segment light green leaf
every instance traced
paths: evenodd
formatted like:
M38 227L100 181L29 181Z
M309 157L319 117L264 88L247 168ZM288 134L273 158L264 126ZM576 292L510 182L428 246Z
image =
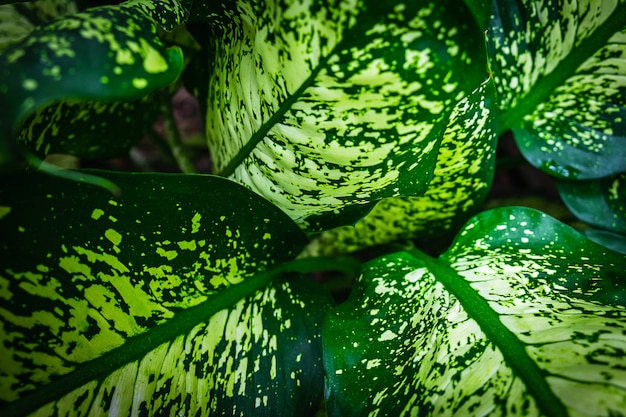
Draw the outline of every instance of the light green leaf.
M207 46L210 66L207 93L207 138L217 172L247 186L281 208L307 231L316 231L354 222L371 208L374 202L384 197L421 194L425 191L432 176L443 131L454 105L485 81L483 33L469 16L470 12L461 1L418 2L342 1L323 2L314 0L268 7L263 1L249 1L194 4L189 21L205 24L206 37L197 41Z
M421 197L394 197L381 200L369 214L352 226L344 226L324 232L314 239L306 250L308 254L314 255L349 252L402 239L415 239L432 245L433 239L443 240L446 235L454 233L481 205L489 190L493 178L495 150L497 131L493 84L489 82L483 85L456 105L446 127L433 177L426 192Z
M473 218L458 236L451 248L436 260L416 250L386 256L367 263L350 299L327 316L323 326L324 364L327 376L326 389L330 415L353 415L574 416L604 416L625 414L626 410L626 381L623 370L626 366L626 293L624 289L625 257L587 240L573 229L537 211L523 208L503 208L483 213Z
M200 304L217 291L242 281L247 276L294 257L307 239L289 218L266 201L233 182L214 176L182 176L162 174L119 174L96 172L119 186L122 194L117 198L102 188L39 174L20 174L5 176L0 192L0 204L3 208L0 224L0 278L4 310L0 314L5 329L3 347L3 380L0 391L8 401L73 369L76 364L86 362L123 343L125 339L141 333L172 317L180 309ZM40 351L36 358L37 372L31 372L33 356L23 356L24 350L53 338L65 348ZM44 340L39 332L7 331L13 326L29 328L42 320L48 325ZM21 381L18 386L11 387L16 378ZM207 200L191 198L200 195Z
M309 279L270 285L237 302L237 298L250 293L250 283L253 289L267 285L269 280L262 275L259 284L252 281L225 290L198 305L176 313L166 322L134 337L125 338L123 345L108 351L90 362L76 363L66 360L73 348L71 342L63 345L55 337L53 350L59 363L74 366L66 374L10 403L0 406L3 416L23 415L35 411L40 415L114 415L118 416L143 415L173 415L296 416L311 412L322 394L323 375L319 329L323 312L329 301ZM41 373L36 367L42 354L48 354L48 339L30 348L25 357L34 360L30 367L21 369L24 374L30 371ZM95 321L109 321L113 307L104 312L92 311L92 315L84 326L87 333L94 330ZM42 332L51 323L45 321L36 328ZM52 312L39 311L39 317L44 318Z
M556 0L530 1L498 0L495 4L492 19L487 34L490 63L498 90L502 114L501 131L512 129L522 153L534 165L558 177L587 179L601 177L626 171L626 148L622 145L626 139L626 80L624 76L626 67L626 1L565 2Z
M562 180L556 182L561 197L569 209L580 219L592 225L626 235L626 172L615 176L593 180L579 181Z
M156 89L169 84L176 79L182 70L182 54L178 47L167 48L158 38L156 25L144 13L150 12L144 3L131 3L119 6L106 6L68 15L38 27L19 42L11 45L0 51L0 104L4 110L0 116L0 133L3 141L8 141L22 122L36 110L62 99L74 99L108 101L121 101L139 99Z

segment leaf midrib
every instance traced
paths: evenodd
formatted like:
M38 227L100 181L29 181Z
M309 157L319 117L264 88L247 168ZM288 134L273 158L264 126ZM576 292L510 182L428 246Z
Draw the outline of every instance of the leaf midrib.
M527 353L525 346L514 333L509 330L501 321L499 316L489 305L485 299L481 297L457 271L440 261L431 257L416 249L412 249L410 253L419 260L423 261L428 269L445 288L449 292L457 298L470 317L477 322L489 340L498 348L507 364L522 381L543 414L553 417L567 417L568 414L562 402L554 393L546 380L546 375L530 357Z
M512 129L521 127L524 117L533 113L539 105L547 100L559 86L563 85L567 79L574 75L580 66L606 44L609 39L618 31L624 28L624 20L622 16L626 15L626 4L622 3L618 5L609 18L603 23L587 38L577 46L555 67L553 71L538 80L527 94L512 108L501 114L499 136Z
M252 135L250 139L237 153L228 163L224 169L216 174L225 177L229 177L246 158L251 154L254 149L267 135L271 128L275 126L300 98L311 85L322 69L326 68L329 59L339 50L343 48L347 38L353 28L349 28L340 40L326 56L322 56L318 64L307 78L294 93L288 96L283 103L281 103L277 111Z

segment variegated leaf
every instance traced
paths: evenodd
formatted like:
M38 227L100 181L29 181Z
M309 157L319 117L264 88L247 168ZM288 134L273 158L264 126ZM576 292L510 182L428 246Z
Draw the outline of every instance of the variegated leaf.
M323 313L329 302L324 293L306 277L297 281L272 284L237 302L238 298L251 292L241 284L224 291L194 307L176 312L165 323L150 329L138 336L124 338L124 344L105 353L90 362L76 363L77 354L71 342L61 346L57 338L42 341L23 355L33 361L23 372L42 373L36 366L48 350L57 353L56 362L69 368L66 374L47 384L35 386L36 390L0 407L3 416L23 415L52 416L65 415L78 416L113 415L117 416L158 415L298 416L310 413L322 396L323 376L319 330ZM99 311L85 302L92 315L84 325L76 317L69 325L84 327L87 334L98 324L108 324L116 314L124 314L124 303ZM37 330L42 331L50 324L54 330L55 322L46 321L46 314L40 309ZM10 328L12 333L27 330L18 326L31 323L20 322Z
M155 89L165 86L176 79L182 70L182 55L179 47L167 48L158 38L156 24L151 20L154 7L147 2L135 2L117 6L105 6L67 15L38 27L19 42L8 46L0 51L0 105L4 110L0 116L0 134L3 141L8 141L25 118L37 110L55 101L66 99L77 99L107 101L139 99ZM178 3L173 2L159 3L161 7L176 9Z
M626 172L615 176L593 180L577 181L559 180L557 184L561 198L570 210L580 219L592 225L626 235Z
M118 198L99 187L39 174L17 174L4 177L0 192L0 323L3 330L0 334L0 396L5 403L25 397L65 375L70 375L84 364L122 347L127 341L167 322L184 309L204 303L217 293L272 265L293 258L306 242L306 237L284 213L242 186L216 176L151 174L120 174L97 172L102 177L117 184L121 193Z
M17 138L17 142L36 155L43 156L53 153L71 154L78 157L99 159L126 156L132 146L138 143L147 134L161 111L159 98L152 94L140 100L130 101L111 102L68 100L53 104L38 110L24 122Z
M20 40L34 30L36 26L40 25L60 16L77 12L78 8L76 0L37 0L39 1L7 2L12 4L4 4L0 5L0 50L5 47Z
M144 136L159 114L159 100L152 96L145 96L141 100L118 102L111 102L75 100L62 101L39 109L25 122L17 137L18 142L32 152L41 156L51 153L66 153L85 158L107 158L127 155L130 147ZM16 42L36 29L36 25L42 25L55 18L77 12L75 2L67 0L59 0L51 2L34 2L0 7L0 48ZM163 28L171 29L182 23L186 18L185 12L179 2L158 2L141 1L136 3L137 10L142 10Z
M431 244L433 239L442 239L447 235L453 234L477 209L487 195L493 178L495 150L497 135L496 117L493 86L491 82L482 86L455 106L445 131L433 177L426 192L421 197L394 197L381 200L369 214L352 226L345 226L321 233L306 249L308 255L328 254L353 251L402 239L414 239Z
M207 5L199 3L192 8L190 21L200 21L207 27L206 38L198 41L209 46L210 64L207 96L207 136L217 172L247 186L277 205L309 232L354 222L381 198L402 195L419 195L425 191L432 175L443 130L453 106L485 80L483 36L463 2L452 0L435 2L328 1L311 0L303 2L273 3L257 0L241 0Z
M610 416L626 414L626 381L623 370L626 366L626 291L624 286L626 257L591 242L569 227L539 212L524 208L504 208L482 213L472 219L458 236L451 248L437 260L417 251L398 253L377 259L366 265L350 299L331 313L323 324L324 360L329 415L458 416Z
M488 32L488 46L491 66L497 86L502 110L501 131L512 129L522 153L534 165L558 177L587 179L601 177L626 171L626 122L626 1L622 0L580 2L549 0L536 1L524 0L497 0Z

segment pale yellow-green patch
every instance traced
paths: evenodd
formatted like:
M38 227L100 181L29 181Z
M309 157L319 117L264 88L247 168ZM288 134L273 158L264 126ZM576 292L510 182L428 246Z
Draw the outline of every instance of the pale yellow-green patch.
M126 49L118 49L116 53L116 62L121 65L130 65L134 64L134 58L132 52ZM117 71L116 74L120 74L123 70L119 67L116 67L117 70L119 68L119 73Z
M89 262L93 263L98 262L102 262L114 269L122 273L126 273L130 272L127 266L122 263L116 256L106 253L98 253L88 249L76 246L71 247L77 254L86 256Z
M22 83L22 87L26 90L32 91L37 89L38 85L37 81L32 79L24 79Z
M113 229L107 229L105 232L105 237L115 245L117 246L121 243L122 237L122 235L118 232Z
M195 213L191 220L192 222L192 229L191 233L196 233L199 231L200 227L200 221L202 217L200 213Z
M197 248L197 246L196 241L192 240L190 241L181 241L177 242L177 243L180 248L180 249L185 250L195 251Z
M94 209L91 215L91 218L95 220L98 220L104 213L104 211L100 209Z
M173 250L166 250L162 248L156 248L156 253L160 256L165 258L170 261L174 259L178 256L177 252Z
M7 215L11 212L11 207L5 206L0 206L0 219L4 218Z
M139 89L143 89L147 87L148 83L146 79L142 78L133 78L132 80L132 84L135 88Z
M144 58L143 66L145 71L150 74L159 73L167 71L169 67L166 60L162 57L160 53L156 50L142 38L140 39L141 47L141 53Z

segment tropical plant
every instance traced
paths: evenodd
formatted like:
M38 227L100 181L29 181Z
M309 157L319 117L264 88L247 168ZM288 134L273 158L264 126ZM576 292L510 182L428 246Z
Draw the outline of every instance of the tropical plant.
M84 0L3 1L0 12L0 415L247 415L262 416L327 415L336 416L481 415L626 416L626 17L626 1L559 2L555 0L436 1L310 0L280 2L255 0L132 0L112 5ZM516 200L516 206L503 205L489 193L508 162L495 152L511 133L527 162L554 179L569 214L563 217L580 230ZM199 102L211 172L200 171L194 140L181 137L172 106L173 95L185 90ZM177 173L139 172L146 144L157 144L159 159L176 163ZM119 162L132 160L136 168L129 171Z

